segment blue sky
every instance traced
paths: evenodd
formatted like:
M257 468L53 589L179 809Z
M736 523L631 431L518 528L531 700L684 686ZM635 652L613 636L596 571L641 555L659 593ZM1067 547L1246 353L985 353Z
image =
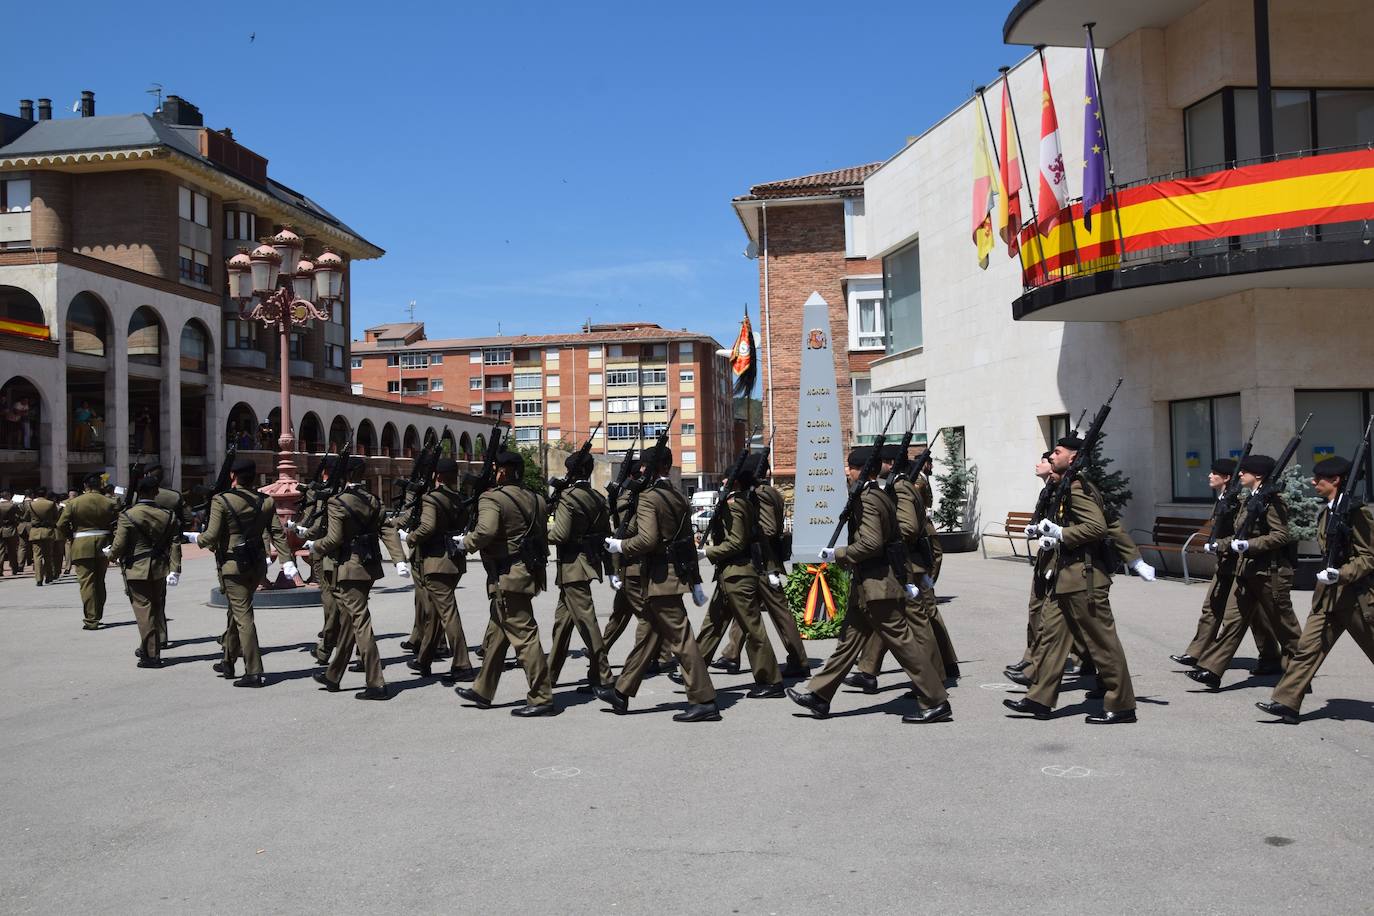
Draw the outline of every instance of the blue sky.
M209 127L231 127L239 141L269 158L272 176L316 198L389 254L356 267L353 278L354 337L370 324L405 319L408 300L435 337L568 330L585 321L647 320L733 339L743 305L757 306L757 266L742 255L746 242L729 200L759 182L885 159L1025 51L1001 45L1001 26L1013 0L873 2L846 8L837 3L702 3L686 8L644 3L364 3L342 0L322 7L294 4L185 4L175 7L79 2L62 6L61 22L32 4L6 13L6 31L32 40L7 42L0 105L16 114L18 98L51 97L61 117L84 88L94 90L100 115L153 110L153 82L199 105ZM290 29L271 12L293 10Z

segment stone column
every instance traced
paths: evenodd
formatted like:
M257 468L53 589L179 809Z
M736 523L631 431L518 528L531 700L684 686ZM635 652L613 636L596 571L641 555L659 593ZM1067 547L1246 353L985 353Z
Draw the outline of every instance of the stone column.
M113 460L111 476L117 485L127 486L128 467L130 459L129 438L132 420L129 406L128 335L129 311L112 304L109 337L105 347L107 360L105 425L106 437L106 462ZM111 456L110 443L114 446Z
M159 456L166 471L165 481L168 488L179 489L182 477L181 464L183 456L181 436L180 330L173 332L169 328L163 354L163 375L161 383L165 388L160 402L158 419L160 432Z

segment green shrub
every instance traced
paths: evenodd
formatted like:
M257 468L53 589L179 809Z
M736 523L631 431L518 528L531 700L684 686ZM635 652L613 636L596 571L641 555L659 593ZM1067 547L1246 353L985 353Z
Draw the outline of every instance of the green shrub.
M837 637L844 621L850 586L850 576L835 564L827 564L823 574L833 596L836 611L834 617L827 621L818 618L810 627L804 623L805 607L814 577L807 570L807 566L816 564L796 563L784 583L784 592L803 639L828 639Z
M1301 465L1291 464L1280 477L1281 487L1280 494L1289 510L1289 528L1294 538L1299 541L1315 539L1317 534L1317 520L1322 504L1320 497L1316 496L1310 484L1310 475L1303 475Z

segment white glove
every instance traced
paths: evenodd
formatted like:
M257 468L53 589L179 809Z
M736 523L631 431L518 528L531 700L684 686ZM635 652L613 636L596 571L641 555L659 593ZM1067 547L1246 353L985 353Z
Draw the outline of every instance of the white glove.
M835 562L836 549L832 547L823 547L819 552L819 557L821 561L828 563Z
M197 546L200 534L199 532L183 532L183 536L187 541L189 543Z
M1136 573L1143 580L1149 582L1155 581L1156 577L1156 572L1154 568L1141 559L1137 559L1130 565L1130 569Z
M289 578L294 579L299 577L299 569L293 561L287 561L282 564L281 571Z
M1217 551L1217 545L1213 542L1209 542L1204 545L1204 552L1211 554L1215 554Z
M698 559L702 559L706 558L706 552L704 548L698 547L697 550L697 555Z
M127 491L124 487L117 486L113 489L116 496L122 496L126 495Z
M907 594L913 600L918 599L920 594L918 587L916 585L908 583L904 587Z
M12 502L17 505L24 503L27 499L26 496L21 494L13 497Z
M313 547L315 542L312 540L308 540L303 544L303 549L308 553L313 553Z
M934 580L927 574L922 574L920 582L920 588L928 590L934 590Z
M466 551L467 537L466 533L453 538L455 544L460 551Z
M606 550L613 555L619 555L623 553L622 544L622 539L610 538L605 538L605 544Z
M1316 577L1317 581L1327 586L1337 584L1339 573L1339 569L1329 567L1319 572Z
M1029 540L1039 536L1039 528L1035 525L1027 525L1024 529L1025 537Z
M179 574L176 572L170 572L166 578L166 585L169 587L177 587L179 580Z
M1233 540L1231 543L1231 549L1238 554L1244 554L1248 549L1249 545L1247 540Z
M296 520L292 519L287 521L286 528L293 531L299 527Z
M111 546L107 546L101 549L102 554L108 559L110 558L112 551L112 544Z
M404 578L411 578L411 572L407 562L401 561L395 564L395 570L398 576Z
M692 592L693 600L696 606L700 607L707 604L707 596L703 588L699 583L692 586Z
M1056 540L1062 540L1063 534L1063 527L1045 519L1040 522L1038 527L1041 534L1054 538Z
M398 536L401 543L407 543L409 536L409 532L403 529L398 529Z
M1043 536L1040 540L1040 548L1043 550L1054 550L1059 541L1055 538L1048 536Z
M783 587L784 581L782 577L776 573L769 573L767 578L770 586L776 589L780 589Z
M609 583L613 590L620 590L623 586L623 582L619 576L612 574L609 578Z

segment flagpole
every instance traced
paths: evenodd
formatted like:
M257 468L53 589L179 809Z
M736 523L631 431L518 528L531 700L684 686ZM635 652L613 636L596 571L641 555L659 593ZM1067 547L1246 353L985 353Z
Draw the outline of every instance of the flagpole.
M1000 154L996 142L996 136L993 130L990 114L987 108L985 97L985 86L976 86L974 90L980 102L985 118L989 133L989 142L992 148L994 163L998 168L1000 174L1001 163Z
M1074 222L1071 202L1066 201L1066 206L1071 237L1075 253L1075 274L1082 263ZM1043 53L1044 44L1034 46L1034 49L1042 66L1042 74L1047 74L1047 66ZM1065 169L1066 192L1067 190L1067 169ZM1056 110L1056 131L1058 131L1057 116Z
M1048 266L1044 254L1035 202L1035 194L1030 191L1032 187L1028 167L1024 155L1018 155L1027 187L1027 198L1032 214L1032 220L1035 230L1033 234L1040 254L1040 262L1043 278L1048 282ZM1015 110L1013 95L1009 85L1009 66L998 67L1003 78L1005 95L1011 115L1019 154L1024 152L1024 147L1020 138L1019 125ZM1020 227L1018 227L1018 243Z
M1113 203L1113 209L1118 232L1117 247L1118 269L1124 259L1124 233L1122 229L1116 180L1113 165L1105 109L1100 80L1100 70L1095 52L1095 42L1093 36L1094 22L1086 22L1084 26L1088 38L1093 68L1095 97L1102 124L1104 154L1107 170L1109 187Z

